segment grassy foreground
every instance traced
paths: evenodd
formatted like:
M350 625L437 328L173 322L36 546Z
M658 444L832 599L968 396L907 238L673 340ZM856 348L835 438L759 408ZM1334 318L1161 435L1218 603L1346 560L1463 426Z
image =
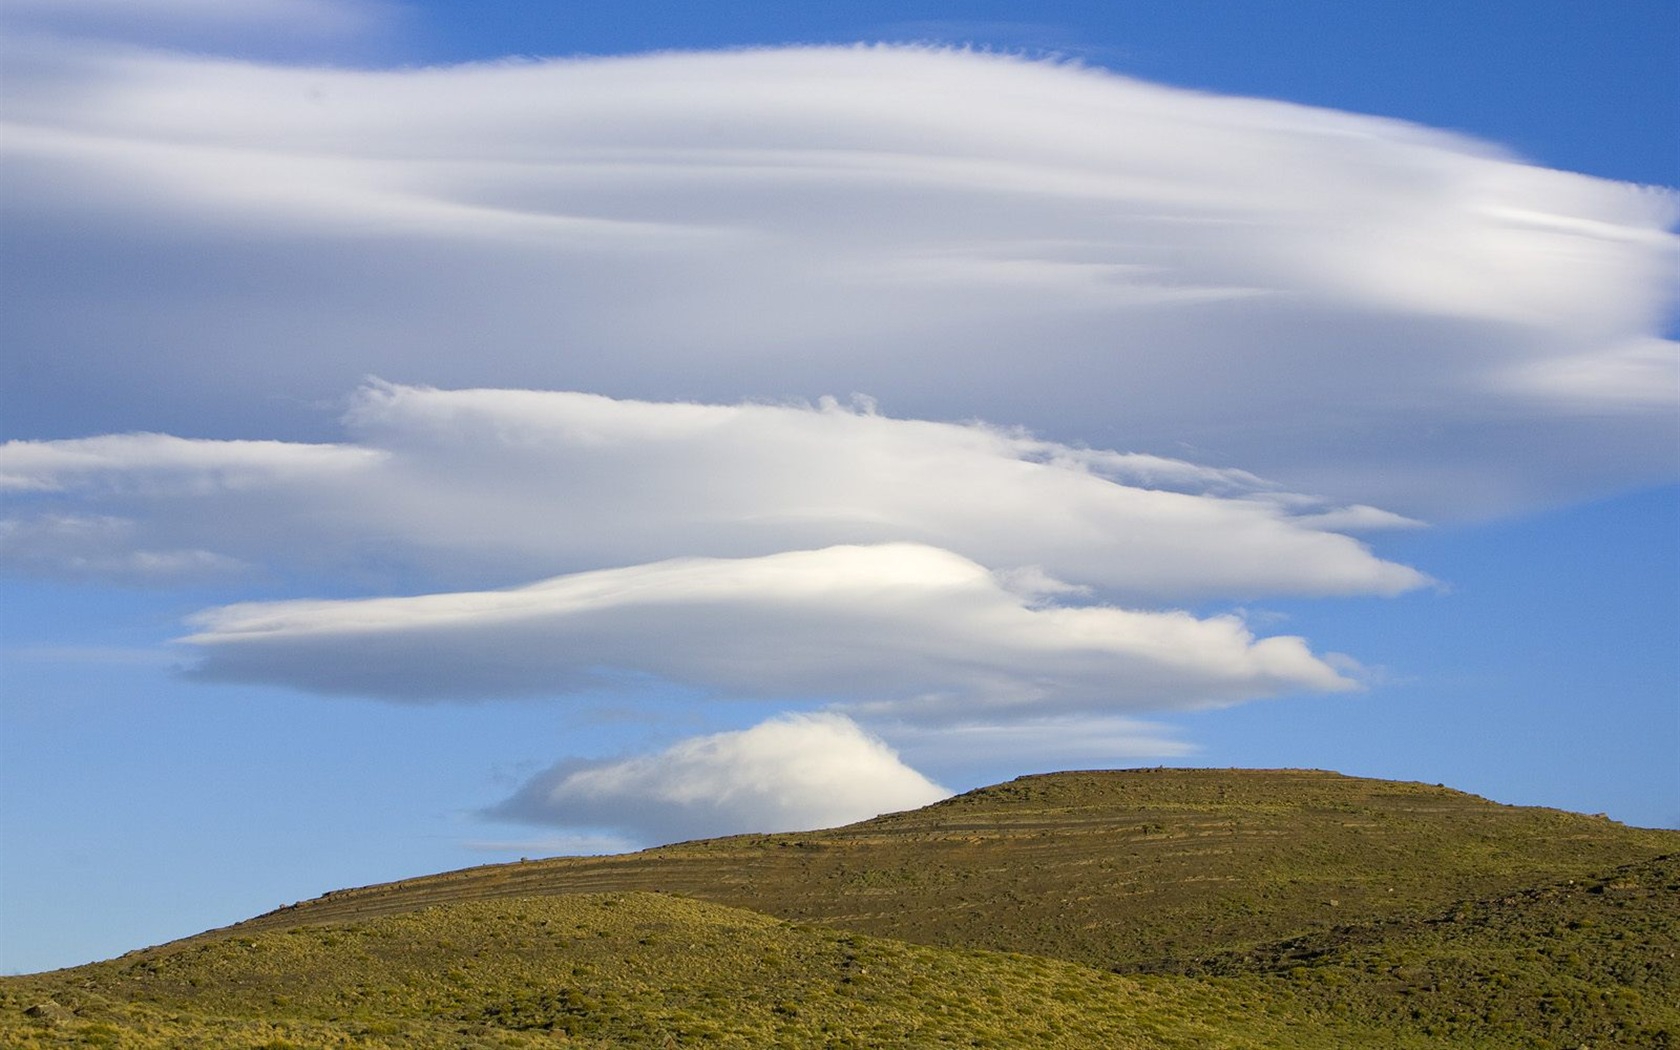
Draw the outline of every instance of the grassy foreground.
M344 925L302 927L154 949L76 970L9 981L0 1001L0 1035L18 1048L65 1046L411 1046L696 1045L870 1047L895 1045L1139 1047L1331 1047L1378 1037L1376 1030L1313 1017L1283 1006L1258 979L1131 978L1040 957L931 948L784 921L703 902L652 894L601 894L462 903Z
M555 860L477 869L331 895L222 930L68 971L0 979L0 1046L177 1048L674 1046L1457 1047L1673 1047L1680 1041L1680 833L1633 830L1598 818L1501 806L1445 789L1289 771L1168 771L1037 776L835 831L693 842L623 857Z

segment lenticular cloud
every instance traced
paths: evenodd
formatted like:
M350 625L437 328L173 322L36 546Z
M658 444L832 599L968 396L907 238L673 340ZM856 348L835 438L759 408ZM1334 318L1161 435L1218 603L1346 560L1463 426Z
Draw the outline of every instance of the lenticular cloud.
M1662 329L1675 300L1674 194L1539 168L1462 137L1391 121L1274 102L1186 92L1068 65L918 48L808 48L374 71L301 68L36 42L6 57L11 86L4 146L8 234L30 265L5 276L16 292L1 334L17 359L8 416L51 433L140 429L296 437L313 424L302 411L372 373L441 386L574 389L633 399L722 403L867 390L902 417L1008 420L1065 443L1136 449L1253 470L1298 489L1435 517L1482 514L1675 476L1676 351ZM156 277L147 296L132 295L137 266Z
M424 580L451 587L520 584L545 575L647 563L677 556L750 557L833 546L908 541L943 548L1002 572L1035 571L1136 602L1279 594L1397 594L1425 582L1417 571L1379 558L1342 530L1407 524L1372 508L1339 506L1281 490L1251 475L1173 460L1058 444L1015 429L889 418L863 407L639 402L578 393L508 390L451 391L377 384L362 388L345 420L353 440L335 444L188 440L154 434L0 445L0 485L13 494L14 514L0 522L0 562L43 575L98 576L139 550L173 558L200 576L211 567L328 568L360 577L396 562Z
M1049 604L1038 593L1017 594L978 564L933 548L908 543L783 553L754 559L687 559L573 575L509 590L356 600L253 603L212 610L194 618L200 631L183 639L206 653L196 674L204 678L284 684L323 692L418 700L580 694L613 689L624 679L643 689L650 679L702 689L711 696L843 703L871 713L947 721L1051 712L1200 706L1290 691L1347 689L1355 684L1312 655L1299 637L1254 638L1234 616L1199 619L1184 613Z

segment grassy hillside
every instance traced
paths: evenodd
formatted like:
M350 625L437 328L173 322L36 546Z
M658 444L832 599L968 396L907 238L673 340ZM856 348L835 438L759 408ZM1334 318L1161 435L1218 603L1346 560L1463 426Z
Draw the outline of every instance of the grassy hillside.
M1601 818L1499 805L1448 789L1301 771L1141 770L1028 777L924 808L828 832L702 840L619 857L561 859L480 868L337 893L181 942L54 974L0 979L0 1046L369 1047L1041 1045L1123 1047L1665 1047L1680 1041L1680 833L1627 828Z
M1486 901L1464 902L1439 915L1341 927L1253 951L1207 960L1184 971L1206 975L1266 975L1287 981L1296 1005L1389 1028L1444 1034L1465 1045L1480 1039L1506 1045L1568 1047L1628 1046L1655 1049L1680 1046L1680 854L1625 865L1596 878L1574 879Z
M1442 787L1354 778L1316 771L1150 769L1037 775L978 790L929 807L828 831L706 840L607 858L567 858L479 868L333 894L251 921L253 930L393 913L433 903L534 894L637 890L676 893L774 915L925 944L1024 952L1126 971L1149 971L1354 923L1438 912L1458 902L1495 897L1570 878L1591 878L1620 865L1680 850L1680 833L1631 829L1607 820L1545 809L1504 806Z
M69 1046L156 1047L317 1047L784 1046L1054 1046L1103 1048L1332 1047L1385 1042L1378 1030L1271 1003L1257 979L1129 978L1049 959L915 946L663 895L605 894L459 903L339 925L300 927L164 946L105 963L0 984L0 1043L23 1050Z

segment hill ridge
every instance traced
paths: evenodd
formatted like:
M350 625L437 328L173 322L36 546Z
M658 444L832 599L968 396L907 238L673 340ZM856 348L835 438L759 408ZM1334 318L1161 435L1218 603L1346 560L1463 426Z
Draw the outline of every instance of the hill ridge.
M1107 968L1150 955L1168 926L1197 925L1210 945L1236 937L1257 945L1406 907L1439 907L1614 866L1680 848L1680 833L1629 828L1609 820L1541 807L1511 807L1438 785L1354 777L1318 770L1213 770L1161 767L1031 774L957 795L927 806L830 829L692 840L614 856L553 858L480 866L329 893L271 911L228 929L266 928L392 912L451 900L605 890L657 890L929 944L958 944L1053 955ZM1163 937L1173 954L1193 954L1196 944L1177 934ZM1042 937L1011 926L1012 917L1044 928ZM958 911L986 911L985 921L958 921ZM1311 890L1318 895L1309 907L1295 899ZM945 916L936 924L917 919L930 912Z

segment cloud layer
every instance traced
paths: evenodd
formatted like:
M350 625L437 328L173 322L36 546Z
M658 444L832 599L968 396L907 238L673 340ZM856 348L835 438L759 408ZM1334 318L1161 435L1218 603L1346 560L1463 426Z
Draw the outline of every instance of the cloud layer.
M656 754L616 761L563 763L532 779L516 795L491 812L496 817L571 827L598 827L628 833L638 840L661 842L750 830L765 832L805 830L847 824L883 813L921 807L951 794L902 763L890 748L841 715L784 715L748 729L690 738Z
M363 388L345 420L355 440L337 444L188 440L160 435L124 435L0 445L0 489L11 493L16 512L0 523L0 564L40 573L98 576L107 565L122 579L137 554L152 558L160 581L172 563L194 578L212 567L324 565L366 573L373 562L406 564L426 586L521 582L549 573L631 565L682 555L741 557L843 544L909 541L942 547L1001 571L1033 570L1137 601L1266 594L1395 594L1425 582L1418 572L1377 558L1338 529L1407 524L1370 507L1342 507L1284 492L1251 475L1172 460L1062 445L991 426L902 420L841 406L661 404L574 393L502 390L443 391L381 384Z
M1675 299L1674 195L1528 166L1480 143L1414 126L1280 103L1194 94L1064 65L914 48L797 49L375 71L265 65L30 41L11 46L4 179L14 300L2 333L13 353L6 415L28 434L142 429L230 436L314 436L307 408L375 372L418 384L578 389L631 398L717 402L869 391L898 416L1008 420L1065 443L1141 449L1257 471L1292 487L1434 516L1478 514L1675 476L1676 347L1660 337Z

